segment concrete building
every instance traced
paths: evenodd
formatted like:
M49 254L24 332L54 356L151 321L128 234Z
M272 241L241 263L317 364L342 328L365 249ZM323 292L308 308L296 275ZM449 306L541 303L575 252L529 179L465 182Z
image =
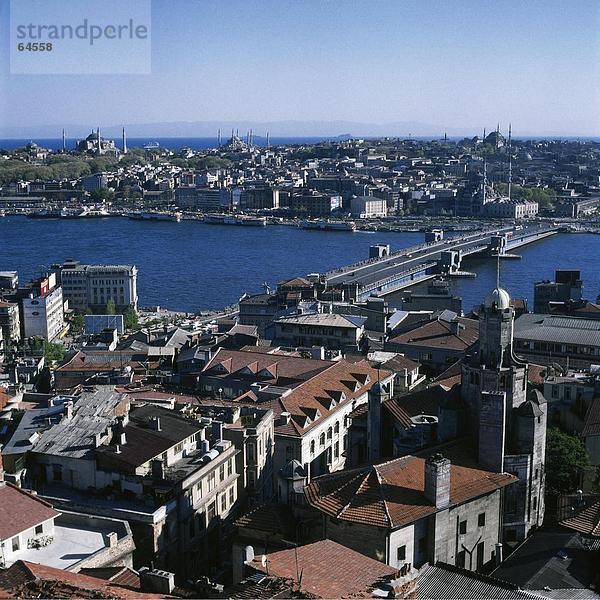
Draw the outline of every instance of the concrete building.
M407 456L378 464L317 477L305 489L306 500L321 516L321 537L330 539L395 568L434 564L439 561L470 570L480 569L495 561L501 537L502 504L506 488L517 481L513 474L489 472L464 456L463 449L457 446L445 448L445 454L454 457L452 461L438 453L415 456Z
M183 208L189 208L207 212L218 211L228 208L231 202L231 195L229 190L222 188L199 187L193 186L182 186L175 189L175 202L178 207Z
M6 344L18 342L21 336L19 309L18 304L13 302L5 302L0 299L0 327Z
M61 266L55 268L59 276L65 299L69 301L70 308L77 309L83 309L88 308L100 310L106 307L107 302L112 299L119 310L129 307L137 310L137 277L138 269L133 265L84 265L76 261L67 261Z
M298 347L322 346L328 349L337 350L357 350L364 334L366 317L359 316L317 313L317 314L310 313L278 318L274 322L275 331L274 335L277 343Z
M357 196L350 199L350 208L352 215L358 218L375 218L387 216L387 204L385 199L380 198L373 196Z
M240 197L240 208L243 209L255 210L268 209L275 209L279 208L279 190L268 187L258 187L254 188L247 188L242 191Z
M506 541L511 542L522 540L543 523L545 508L544 500L545 480L545 450L547 410L545 398L538 390L528 389L528 364L515 357L514 313L508 292L497 287L486 298L480 310L479 333L479 350L462 363L461 396L467 407L468 430L477 447L478 461L486 468L495 472L509 472L518 477L518 483L508 491L504 506L503 528ZM442 435L450 435L450 427ZM446 426L453 422L446 419Z
M41 337L49 341L53 340L65 329L64 314L64 303L62 287L57 284L56 275L52 273L34 283L29 290L29 294L21 299L23 337Z
M589 369L591 365L600 363L600 320L579 318L565 315L524 314L515 321L514 335L515 343L514 349L517 354L530 362L543 365L550 365L557 363L564 367L570 367L576 369Z
M496 218L517 219L531 218L537 215L539 206L537 202L525 200L517 200L504 198L499 199L486 202L483 206L483 214L488 217Z
M533 312L540 314L547 314L551 312L551 303L561 303L578 302L582 300L583 284L579 270L557 270L555 273L555 281L540 281L535 283L534 288L534 301Z

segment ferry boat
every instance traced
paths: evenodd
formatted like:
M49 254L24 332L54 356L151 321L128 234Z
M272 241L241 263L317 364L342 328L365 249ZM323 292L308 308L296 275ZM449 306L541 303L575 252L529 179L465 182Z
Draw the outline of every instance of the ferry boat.
M352 232L356 231L356 224L351 221L340 221L318 220L306 220L301 223L301 228L306 229L313 229L327 231L341 231Z
M41 210L29 213L27 216L28 218L37 219L56 219L61 218L61 212L63 211L48 209L41 209Z
M169 212L156 212L148 211L146 212L135 212L127 214L127 217L134 220L159 221L163 221L180 222L183 215L179 212L167 213Z
M232 225L251 226L266 226L267 222L266 217L254 217L243 215L212 214L208 214L204 216L203 222L210 224Z

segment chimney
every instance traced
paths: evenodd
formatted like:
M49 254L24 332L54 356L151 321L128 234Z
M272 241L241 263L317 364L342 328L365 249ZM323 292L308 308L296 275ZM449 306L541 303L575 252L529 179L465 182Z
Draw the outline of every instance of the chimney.
M174 581L174 574L169 572L156 569L149 569L146 567L141 567L139 571L141 587L143 592L152 592L167 595L171 594L175 586Z
M223 423L219 421L213 421L212 426L212 431L213 441L215 442L223 439Z
M502 563L503 559L503 547L502 543L496 543L495 546L495 562L496 566L498 566Z
M285 425L289 424L289 423L291 419L291 413L285 411L280 414L280 423L278 424Z
M152 477L158 480L164 480L164 462L160 459L155 459L151 461Z
M426 459L425 464L425 481L424 494L427 500L433 504L439 509L447 507L450 502L450 471L451 465L450 460L444 458L441 454L437 453Z
M106 535L108 547L110 548L114 548L117 546L118 540L118 536L116 532L111 532Z
M450 322L450 327L451 333L457 336L460 336L460 333L463 328L458 319L455 319Z
M156 431L161 431L161 426L160 417L156 416L152 416L154 417L150 417L149 422L150 428Z

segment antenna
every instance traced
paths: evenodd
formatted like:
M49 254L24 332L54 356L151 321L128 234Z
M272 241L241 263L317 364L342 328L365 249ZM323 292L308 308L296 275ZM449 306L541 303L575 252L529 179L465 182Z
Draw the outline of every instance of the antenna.
M511 198L512 176L512 128L510 122L509 125L508 143L509 159L508 182L508 196L509 202Z
M497 259L497 263L496 284L496 288L500 290L500 248L498 248Z

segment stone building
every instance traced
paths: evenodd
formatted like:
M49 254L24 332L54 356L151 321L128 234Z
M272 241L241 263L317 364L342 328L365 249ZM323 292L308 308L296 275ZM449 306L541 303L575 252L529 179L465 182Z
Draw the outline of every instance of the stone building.
M542 525L544 514L544 469L547 408L545 398L538 390L528 390L528 364L516 358L513 351L514 310L511 305L509 294L498 286L486 298L480 312L479 333L479 352L463 361L461 394L467 408L468 430L476 445L479 461L484 467L496 472L506 471L518 476L519 482L508 491L504 509L504 530L507 541L523 540L533 528ZM445 435L453 434L447 429Z

